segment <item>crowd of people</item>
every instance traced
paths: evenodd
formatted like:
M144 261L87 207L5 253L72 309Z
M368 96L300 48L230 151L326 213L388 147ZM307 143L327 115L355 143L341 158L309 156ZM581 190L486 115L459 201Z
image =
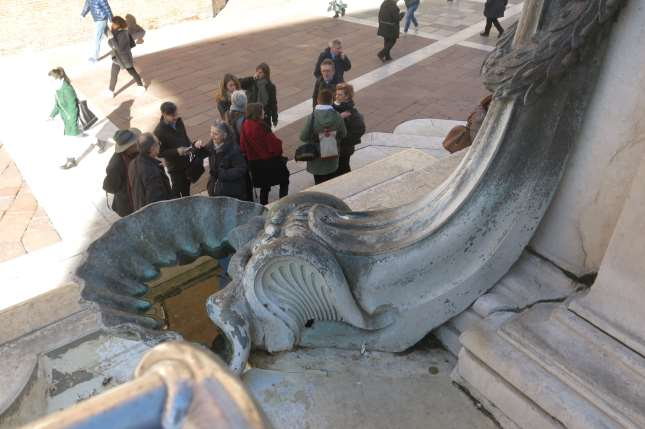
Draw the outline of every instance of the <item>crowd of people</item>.
M115 152L108 164L103 185L105 191L114 195L111 207L119 216L125 216L150 203L189 196L191 184L196 182L204 172L204 160L208 158L208 182L206 188L209 196L224 196L267 204L271 189L277 186L280 199L289 193L289 172L282 142L272 130L279 122L276 85L271 81L271 70L268 64L260 63L252 76L239 78L227 73L222 79L215 96L219 117L213 119L208 142L191 140L179 112L178 106L171 102L163 102L160 107L160 120L152 133L140 133L137 129L118 130L114 136ZM331 138L338 151L330 154L322 153L307 162L307 169L314 177L314 183L319 184L350 171L350 158L365 131L364 118L353 103L353 86L344 82L344 73L351 69L351 61L343 51L342 41L334 39L320 55L315 66L314 100L312 114L303 128L300 138L302 144L319 144Z
M225 196L253 202L255 190L259 190L259 202L267 205L271 188L278 186L280 199L289 193L289 172L281 141L272 130L279 122L277 89L271 78L271 70L268 64L260 63L252 76L239 78L229 73L224 76L215 97L219 118L213 118L208 142L191 141L176 104L164 101L160 107L160 120L153 132L142 133L135 129L118 130L114 135L115 151L107 166L103 189L114 196L111 206L118 215L125 216L150 203L189 196L192 185L205 173L204 160L208 159L208 195ZM351 70L352 64L339 39L334 39L319 56L314 67L313 109L300 134L300 146L295 159L307 161L307 171L313 175L316 185L351 171L350 159L366 130L364 118L355 105L353 86L345 82L345 73ZM81 16L91 13L96 25L91 61L98 59L101 38L108 33L112 59L112 66L108 92L113 97L119 72L123 68L131 75L141 91L145 91L145 85L135 67L131 49L137 44L125 19L113 15L107 0L86 0ZM400 21L406 16L404 33L408 33L411 23L418 29L418 23L414 15L421 0L405 0L407 12L401 12L395 0L384 0L380 6L378 34L384 38L384 48L376 54L383 62L392 60L390 52L400 34ZM70 136L83 135L78 126L78 99L69 79L60 66L49 73L56 87L55 106L49 118L60 115L64 123L64 134ZM503 12L507 0L486 0L486 36L493 24L503 33L496 18ZM63 168L73 168L77 163L74 158L69 158Z

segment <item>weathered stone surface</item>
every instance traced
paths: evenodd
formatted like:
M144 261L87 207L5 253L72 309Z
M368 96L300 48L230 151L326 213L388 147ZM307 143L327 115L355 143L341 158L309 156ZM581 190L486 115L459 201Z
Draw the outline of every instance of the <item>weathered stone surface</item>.
M496 405L496 411L521 428L638 428L645 427L645 319L640 303L645 299L643 283L645 252L638 238L645 234L644 211L645 163L640 146L640 118L632 119L631 115L639 115L643 102L640 92L633 90L642 86L640 74L644 60L640 49L645 11L639 2L629 2L625 11L621 14L609 47L607 62L581 137L589 137L575 153L570 171L565 177L559 197L540 229L535 248L566 268L573 267L575 274L599 268L598 276L588 293L580 294L561 304L541 304L493 325L487 321L471 326L461 336L462 348L455 378L469 387L472 393ZM607 113L606 105L616 105L617 112ZM610 176L610 180L598 187L599 182ZM575 199L566 202L564 195Z
M645 246L640 238L645 236L645 157L643 157L628 196L601 266L597 280L588 295L571 303L570 309L645 357L645 315L643 309L645 298Z
M504 277L487 293L478 298L470 308L449 321L436 330L434 335L456 356L462 348L459 337L462 333L484 323L488 323L489 319L501 314L512 314L523 311L540 302L552 302L563 301L584 287L564 274L561 269L549 262L526 251Z
M645 391L642 387L645 382L645 359L566 309L563 305L541 304L522 314L502 323L500 327L483 324L463 333L461 339L463 345L458 366L458 377L464 377L467 383L483 394L520 427L530 429L546 427L564 427L573 429L617 427L639 428L645 426L645 416L642 405L645 401ZM516 396L521 392L521 406L515 401L504 401L510 396ZM468 367L472 365L477 360L483 373ZM544 422L551 420L551 425L544 426ZM485 377L486 372L494 375Z
M645 150L645 99L641 96L645 88L645 53L642 48L645 41L643 30L645 13L638 1L629 1L626 9L617 18L617 30L612 33L606 58L602 64L598 83L589 109L585 116L583 128L576 140L562 183L551 206L533 239L531 245L535 250L560 266L578 276L597 272L621 211L642 154Z
M450 382L450 373L456 360L443 349L427 347L427 341L423 341L418 347L404 355L375 352L348 351L333 349L304 349L271 355L259 351L251 356L252 369L243 374L242 379L276 428L305 428L314 429L351 427L377 429L395 428L460 429L491 429L496 427L495 423L473 406L469 398Z

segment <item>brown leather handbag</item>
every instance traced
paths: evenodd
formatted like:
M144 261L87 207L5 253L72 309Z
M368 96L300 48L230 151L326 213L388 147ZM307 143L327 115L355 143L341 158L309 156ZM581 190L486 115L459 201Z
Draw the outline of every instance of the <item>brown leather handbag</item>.
M445 149L451 153L454 153L463 149L464 149L472 144L471 138L470 131L466 126L460 125L450 130L450 131L444 140L442 144Z

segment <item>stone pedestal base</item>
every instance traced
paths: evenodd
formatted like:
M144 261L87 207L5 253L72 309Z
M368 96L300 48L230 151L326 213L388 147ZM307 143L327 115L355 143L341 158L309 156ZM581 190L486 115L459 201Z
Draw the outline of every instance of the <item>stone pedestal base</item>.
M481 324L462 334L460 339L463 346L453 378L465 385L476 396L484 396L488 404L494 406L493 411L509 420L508 427L537 428L645 428L645 357L641 356L576 315L561 304L539 304L528 311L504 321L496 328L494 323Z

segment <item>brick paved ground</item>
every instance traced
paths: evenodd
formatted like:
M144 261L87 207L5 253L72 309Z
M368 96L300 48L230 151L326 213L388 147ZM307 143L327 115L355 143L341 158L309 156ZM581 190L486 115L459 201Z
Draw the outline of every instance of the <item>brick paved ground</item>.
M454 46L421 62L414 66L393 75L357 93L355 99L357 106L365 118L368 132L392 132L397 125L408 120L426 118L465 120L481 98L487 93L479 77L479 70L486 53L482 51L458 46ZM304 119L278 131L278 135L287 143L288 153L292 153L298 141L298 136L304 124Z
M229 38L202 40L186 46L169 49L137 58L136 65L143 77L150 85L146 95L136 97L133 84L128 74L122 71L117 87L118 97L109 100L103 94L109 79L109 58L104 59L98 67L72 77L74 85L119 128L137 127L145 131L152 130L159 118L158 107L162 101L170 100L177 103L192 138L207 139L209 124L218 116L214 95L219 80L227 71L242 76L252 74L257 64L266 60L272 67L272 77L278 88L279 109L283 111L310 98L313 84L313 64L318 54L332 37L341 37L353 64L352 70L345 75L348 81L382 66L374 54L382 47L382 40L375 35L376 10L353 16L354 22L326 19ZM438 118L463 120L486 93L480 82L479 69L486 54L484 50L455 45L356 93L356 103L365 116L369 131L391 132L401 122L417 118ZM0 262L59 240L46 215L38 206L15 166L0 147ZM446 37L480 21L483 3L465 0L425 0L417 15L425 37L410 35L400 39L393 51L393 57L398 58L434 43L428 34ZM298 135L302 126L303 119L279 130L278 134L284 141L286 154L291 157L298 144ZM486 38L477 36L467 39L474 45L493 45L497 37ZM205 188L206 174L193 190L200 191Z
M23 180L19 170L9 157L5 149L0 144L0 262L14 258L61 240L52 226L45 212L39 207L28 186Z
M102 93L107 87L109 70L99 70L74 78L74 85L98 105L118 127L137 127L145 131L153 129L159 119L159 106L163 101L172 100L178 104L191 138L207 139L209 126L215 118L219 117L214 97L219 81L225 73L231 72L239 76L252 75L256 65L265 61L272 67L272 78L278 89L279 110L284 110L301 102L311 96L313 87L313 67L318 55L331 38L341 36L353 65L352 70L346 74L346 79L354 78L382 65L375 55L382 43L372 27L335 20L322 20L221 40L210 40L145 56L136 59L136 66L145 81L150 81L148 94L134 99L134 89L132 85L112 99L105 98ZM418 37L410 37L398 44L396 53L403 56L432 42ZM122 71L117 89L132 82L128 74Z
M207 139L209 124L218 117L214 95L219 80L227 71L242 76L251 74L258 62L267 61L272 67L272 77L278 88L279 110L285 110L311 97L313 81L313 64L318 53L326 44L332 34L341 35L354 67L345 76L349 80L383 65L374 55L381 47L382 39L375 36L375 28L337 20L324 20L228 39L206 41L138 58L136 62L142 76L151 83L147 95L134 98L133 85L119 93L115 99L108 99L101 95L107 81L107 70L100 70L74 78L74 84L106 112L112 112L107 116L119 127L137 127L145 131L153 128L159 120L158 107L162 101L171 100L178 104L191 138ZM369 131L391 132L395 126L406 120L424 117L433 117L449 119L464 119L485 93L477 73L486 52L462 47L453 47L358 93L357 101L366 118ZM394 57L400 57L432 43L430 40L410 35L399 40L393 51ZM298 144L298 136L303 120L280 130L278 134L284 141L286 154L291 157ZM122 73L118 88L132 81L126 73Z

